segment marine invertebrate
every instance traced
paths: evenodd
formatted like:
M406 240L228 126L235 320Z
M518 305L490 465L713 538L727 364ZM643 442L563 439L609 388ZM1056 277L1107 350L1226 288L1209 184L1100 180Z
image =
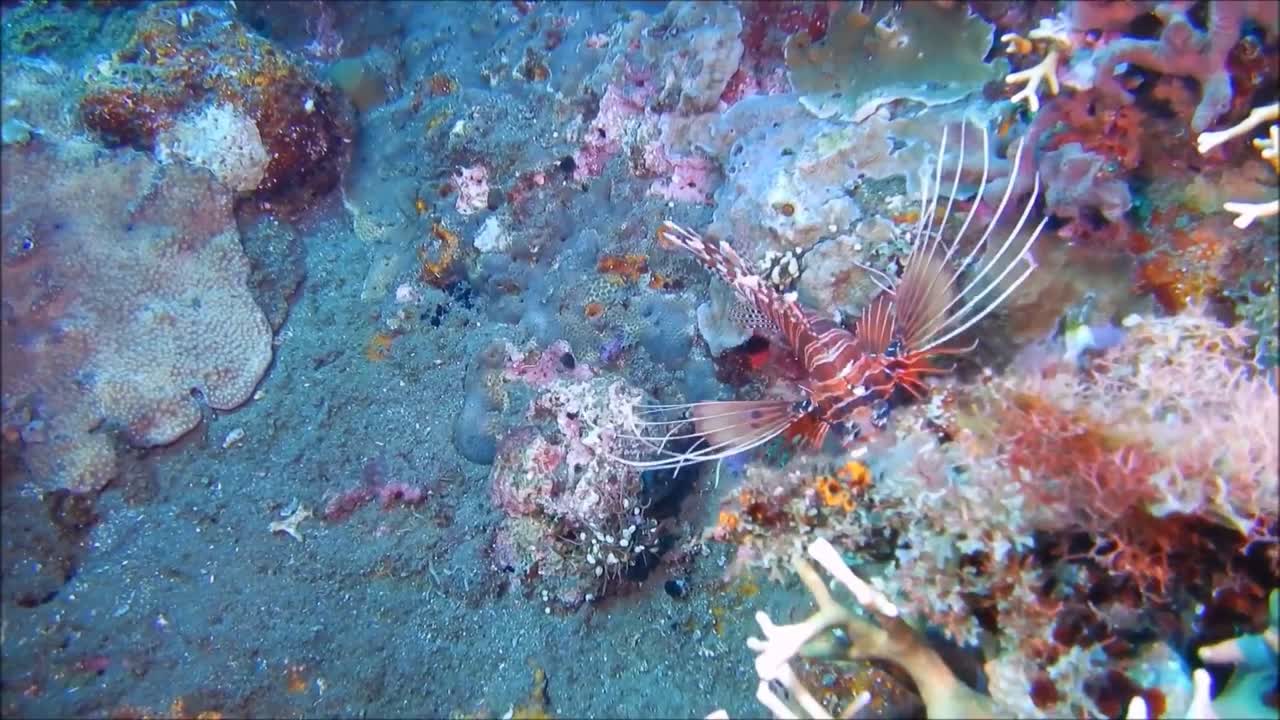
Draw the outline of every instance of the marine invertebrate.
M1164 594L1171 554L1186 546L1186 528L1198 523L1225 529L1238 545L1259 540L1273 542L1279 529L1274 513L1280 425L1280 397L1245 357L1249 330L1225 327L1196 311L1169 318L1129 320L1127 338L1095 359L1086 374L1063 369L1039 375L995 379L970 393L959 413L967 442L996 451L1001 464L1011 470L1028 498L1031 522L1041 530L1089 532L1099 540L1094 554L1112 573L1129 576L1140 591L1156 598Z
M281 533L287 534L300 543L304 540L299 525L304 521L312 517L311 511L304 506L298 506L289 516L270 522L268 526L268 532L272 534Z
M420 245L417 250L417 256L421 265L419 274L422 281L437 287L447 285L453 278L454 267L459 251L459 237L441 222L435 220L432 224L430 234L439 243L435 259L431 259L426 244Z
M1201 83L1201 97L1189 122L1193 131L1202 132L1210 126L1230 107L1233 97L1232 82L1227 60L1232 48L1238 43L1244 22L1249 19L1274 33L1278 28L1272 3L1243 0L1239 2L1215 2L1208 5L1208 27L1202 31L1188 15L1189 6L1184 3L1160 3L1155 11L1165 22L1156 40L1128 38L1117 39L1100 50L1096 57L1096 87L1108 94L1125 102L1133 102L1134 96L1121 85L1115 74L1117 67L1125 63L1170 75L1192 77Z
M173 127L158 134L156 139L157 157L163 161L168 157L177 157L209 170L226 186L236 192L247 193L256 190L263 180L270 159L255 123L232 105L221 103L177 119Z
M1024 84L1023 88L1009 98L1012 103L1025 102L1031 113L1040 109L1039 89L1042 81L1050 95L1056 96L1059 92L1058 71L1060 63L1071 52L1072 42L1066 31L1065 23L1060 17L1042 19L1038 27L1030 31L1026 37L1013 33L1002 35L1001 41L1007 43L1006 53L1026 55L1037 51L1043 58L1031 68L1006 75L1005 84Z
M635 284L648 272L648 259L646 255L640 254L628 254L626 255L602 255L597 262L597 271L605 275L613 284Z
M787 39L785 55L790 80L805 107L819 118L835 117L860 122L884 104L900 98L932 104L954 101L982 87L985 82L1004 75L1007 65L1002 58L989 65L983 61L991 46L991 25L959 3L944 7L936 3L877 3L868 14L862 14L859 4L843 3L832 12L823 39L817 40L802 31Z
M777 718L810 718L851 717L873 700L868 691L849 692L842 697L823 692L821 701L803 680L797 662L817 663L828 677L831 666L872 659L897 665L911 678L929 717L978 718L1027 713L1040 714L1032 698L1045 692L1040 682L1009 688L1001 675L990 676L991 694L979 693L961 681L930 643L904 619L903 609L883 592L854 573L834 545L821 538L806 545L806 555L820 565L853 600L853 604L838 601L814 567L798 552L790 563L817 607L803 621L778 626L761 610L754 616L764 638L750 637L746 644L756 655L753 667L760 679L755 698ZM1144 688L1118 672L1113 672L1131 692L1124 717L1140 720L1151 716L1152 701L1179 700L1171 715L1203 718L1272 717L1275 709L1267 705L1266 695L1274 689L1280 591L1271 592L1265 629L1199 648L1199 656L1205 663L1238 665L1227 686L1213 697L1209 672L1201 667L1188 675L1180 661L1157 651L1139 655L1133 674L1153 681L1155 686ZM707 716L727 718L723 710ZM988 673L1002 671L988 663Z
M459 168L458 172L453 176L452 181L457 190L456 208L459 213L465 216L487 208L489 195L488 170L484 165L477 165L472 167Z
M834 474L821 474L815 480L813 484L824 506L842 509L846 512L851 512L855 506L856 496L866 489L870 483L870 473L867 466L856 460L850 460Z
M738 67L743 53L743 44L740 38L743 28L741 16L737 8L729 4L676 1L671 3L657 16L642 37L642 53L655 69L656 92L652 101L653 109L691 114L713 110Z
M1278 150L1280 140L1280 102L1254 108L1245 119L1235 125L1220 131L1204 132L1197 136L1197 148L1201 154L1206 154L1220 145L1232 139L1249 133L1264 123L1271 122L1267 138L1255 138L1252 143L1262 158L1270 163L1275 171L1280 174L1280 156ZM1232 223L1238 228L1243 229L1248 227L1259 218L1280 215L1280 199L1256 203L1231 201L1224 204L1223 209L1238 216Z
M643 580L664 550L659 522L648 514L642 499L647 482L638 471L611 463L602 450L617 441L596 429L612 422L633 390L592 376L591 368L579 360L570 367L563 361L567 344L556 344L532 357L513 358L503 375L509 381L518 381L539 390L526 415L527 423L506 432L498 445L490 480L490 498L505 516L495 534L490 553L499 567L507 568L530 595L536 588L549 608L571 609L615 591L623 582Z
M748 646L756 655L754 666L760 679L756 698L777 717L829 717L833 715L801 682L790 661L799 657L836 663L868 658L894 663L906 671L919 691L929 717L977 718L997 716L1002 711L990 697L977 693L961 682L925 639L904 621L897 606L884 594L853 573L830 542L820 539L808 545L807 554L850 593L865 616L836 601L815 569L797 554L792 566L817 606L813 613L799 623L777 625L761 610L755 616L764 638L748 638ZM868 694L849 699L848 705L841 709L841 716L852 716L871 699ZM776 692L771 684L776 682L787 691L785 696Z
M87 492L103 487L116 470L111 431L118 428L131 444L146 447L171 443L201 422L201 402L219 409L234 409L249 399L272 358L272 330L248 289L249 263L241 247L228 192L205 171L186 164L159 165L144 154L126 149L108 152L87 143L42 143L4 147L0 186L13 207L5 213L1 267L4 289L3 391L6 408L29 407L33 418L44 421L47 440L26 445L22 454L41 486Z
M452 94L457 91L457 83L450 75L443 73L436 73L427 78L424 84L427 89L427 93L434 98Z
M187 9L179 6L155 5L144 9L131 39L116 55L120 61L90 75L87 89L78 104L84 124L106 142L151 151L159 134L174 127L184 115L198 115L204 107L229 105L254 124L269 159L254 193L270 200L277 209L300 210L308 200L333 188L348 162L353 131L348 106L304 66L260 36L247 29L225 6L202 5Z

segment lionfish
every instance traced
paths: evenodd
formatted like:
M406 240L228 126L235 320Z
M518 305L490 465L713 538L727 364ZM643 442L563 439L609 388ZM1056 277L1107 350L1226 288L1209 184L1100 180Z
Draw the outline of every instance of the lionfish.
M965 143L962 124L954 181L944 210L938 215L947 134L944 128L931 190L926 177L919 218L912 231L912 248L897 278L862 264L881 290L857 317L852 331L798 303L795 293L782 293L754 273L728 243L706 239L672 222L663 222L657 233L661 244L685 249L732 287L738 299L757 312L803 367L806 379L799 383L802 400L771 399L722 401L632 406L632 432L617 432L617 438L637 441L658 457L648 459L614 458L639 469L671 469L706 461L720 461L766 443L785 433L818 450L833 429L845 444L886 425L893 397L899 389L918 399L927 394L925 376L946 371L930 363L933 356L965 354L977 346L953 344L954 340L1002 304L1036 267L1030 251L1048 219L1044 219L1019 241L1040 190L1039 176L1012 232L996 235L996 227L1010 204L1014 184L1011 180L981 236L962 257L961 243L977 213L971 211L949 242L942 237L960 182ZM988 183L990 138L983 128L983 172L976 196L979 200ZM1015 151L1010 178L1017 177L1025 137Z

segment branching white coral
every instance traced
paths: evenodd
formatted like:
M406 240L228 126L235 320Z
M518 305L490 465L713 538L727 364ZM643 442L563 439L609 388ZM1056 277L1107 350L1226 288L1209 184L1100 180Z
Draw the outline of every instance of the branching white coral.
M814 568L802 558L794 558L794 568L818 607L810 617L798 623L777 626L763 611L755 614L765 639L748 638L748 646L758 654L754 665L760 678L756 698L778 718L831 718L826 708L800 683L789 661L797 657L836 661L878 659L896 663L906 670L919 690L930 717L991 717L995 709L990 698L975 692L960 682L920 635L901 618L898 608L882 593L854 574L841 558L839 553L826 539L819 539L808 546L808 555L850 592L869 619L837 602ZM844 717L852 716L871 699L863 692L843 712ZM785 690L785 697L775 690L775 685Z
M1056 96L1060 89L1057 74L1059 66L1072 49L1072 43L1067 33L1065 23L1059 18L1041 20L1040 26L1030 31L1026 37L1013 33L1002 35L1001 41L1007 43L1006 53L1024 55L1039 51L1043 56L1041 62L1025 70L1009 74L1005 79L1006 84L1026 83L1024 87L1010 98L1014 104L1025 101L1031 112L1037 112L1040 106L1038 91L1043 81L1050 95Z
M1227 141L1248 133L1264 123L1272 122L1268 137L1256 139L1252 142L1262 158L1266 160L1280 173L1280 156L1276 153L1280 144L1280 124L1275 124L1280 118L1280 102L1256 108L1241 122L1224 130L1201 133L1197 138L1197 149L1202 155ZM1223 209L1238 216L1233 223L1237 228L1245 229L1259 218L1280 215L1280 199L1262 203L1228 202L1223 205Z

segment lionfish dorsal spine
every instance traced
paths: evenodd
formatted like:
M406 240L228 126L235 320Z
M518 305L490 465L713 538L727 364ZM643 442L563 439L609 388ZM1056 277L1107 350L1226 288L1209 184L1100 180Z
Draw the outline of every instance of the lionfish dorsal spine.
M807 316L794 294L782 294L751 270L741 256L725 241L705 238L693 231L670 221L664 221L659 227L657 234L660 243L682 248L691 254L732 288L738 299L759 313L778 330L792 347L797 344L800 332L808 324Z
M965 153L965 126L962 122L956 167L945 206L939 214L948 131L945 127L931 184L927 179L921 198L921 216L915 227L913 247L897 284L864 309L859 324L859 336L868 352L882 351L898 339L907 353L945 352L948 343L1002 305L1036 266L1030 251L1048 220L1044 219L1027 234L1023 234L1039 193L1040 183L1038 175L1013 229L1005 232L1000 229L1013 196L1015 182L1009 182L981 235L962 256L962 241L979 213L970 211L955 234L946 239L946 226L956 203ZM987 130L982 126L982 175L974 198L980 202L990 177L990 142ZM1022 139L1014 152L1010 177L1017 177L1026 139Z

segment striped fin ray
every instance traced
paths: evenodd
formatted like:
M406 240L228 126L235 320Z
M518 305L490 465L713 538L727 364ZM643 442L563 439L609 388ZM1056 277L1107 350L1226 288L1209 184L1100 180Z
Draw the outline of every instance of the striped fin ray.
M664 221L658 228L657 234L660 244L682 248L688 251L729 285L741 301L761 314L772 326L777 328L794 346L794 334L806 324L805 312L795 300L794 295L782 295L753 272L739 254L726 242L705 239L697 233L670 221Z
M914 244L897 284L865 309L857 327L861 343L871 352L882 351L900 337L903 351L918 359L930 354L962 353L972 348L948 347L948 343L1002 305L1037 266L1030 252L1047 222L1047 217L1024 234L1041 186L1038 175L1031 195L1022 204L1020 215L1015 207L1009 214L1014 184L1010 182L977 241L959 258L962 242L979 213L970 212L952 238L944 239L946 224L954 207L961 176L966 144L965 123L961 124L959 150L949 196L940 213L944 161L947 143L947 129L943 133L931 189L927 181L921 200L921 215L916 227ZM986 127L982 128L983 170L976 197L981 198L989 180L990 139ZM1025 138L1017 145L1010 173L1016 177L1023 155ZM998 226L1017 213L1017 222L1011 231L1002 231Z
M709 401L696 403L664 405L639 405L634 408L631 433L617 432L615 438L639 443L658 457L642 460L613 456L620 463L644 470L676 469L708 461L719 461L762 445L785 432L801 415L792 402L784 400L750 400L746 401ZM668 447L676 440L695 440L687 450L675 450Z

